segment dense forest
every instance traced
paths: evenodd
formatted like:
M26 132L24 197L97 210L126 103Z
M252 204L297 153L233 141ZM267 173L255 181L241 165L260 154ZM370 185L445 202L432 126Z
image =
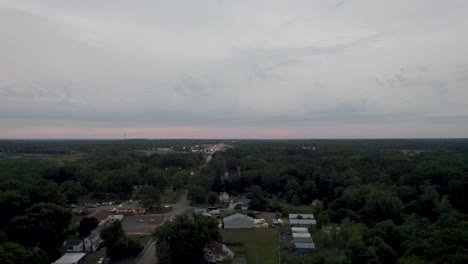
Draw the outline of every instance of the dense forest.
M146 192L139 194L139 199L153 199L150 204L158 203L158 195L168 188L189 190L189 196L194 204L215 203L219 192L224 191L234 194L246 193L251 199L252 210L280 212L286 215L293 209L306 207L316 215L319 224L312 231L317 250L311 255L284 255L284 263L460 263L468 261L468 228L466 220L468 206L465 192L468 188L468 140L325 140L271 141L231 140L224 142L231 146L224 152L217 152L205 167L205 154L179 152L147 155L136 150L158 147L177 146L181 149L196 144L215 143L215 141L160 141L131 140L127 141L13 141L0 141L0 152L6 153L0 160L0 207L3 213L0 223L0 263L49 263L60 256L60 247L66 237L75 230L70 230L71 212L64 206L85 200L104 201L134 198L134 186L146 186ZM82 152L79 160L61 162L43 159L11 159L11 153L51 153ZM36 246L41 250L30 250Z
M255 142L252 146L237 147L216 155L206 170L211 170L213 176L225 175L220 179L213 181L212 189L216 191L220 189L233 193L249 192L254 210L281 211L286 215L290 209L289 205L310 205L315 200L320 201L319 206L311 206L318 219L318 226L313 235L317 248L316 253L309 257L295 256L284 260L288 263L460 263L468 260L468 231L466 217L468 206L465 192L468 188L468 155L464 143L451 145L451 151L438 142L429 150L423 148L411 149L420 142L416 141L407 145L397 142L401 150L367 148L371 142L362 145L355 142L355 149L334 151L329 148L325 150L311 147L286 147L269 146L263 142Z

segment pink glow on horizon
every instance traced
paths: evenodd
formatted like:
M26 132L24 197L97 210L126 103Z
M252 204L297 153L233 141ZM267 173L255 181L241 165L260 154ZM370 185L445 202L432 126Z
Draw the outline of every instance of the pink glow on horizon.
M297 137L299 136L299 132L294 130L286 129L271 129L263 132L262 134L264 137L273 138L284 138Z
M122 139L125 137L129 139L136 138L205 138L209 139L236 138L270 138L293 137L298 135L297 131L277 129L266 130L255 128L221 128L199 127L172 127L150 128L118 128L74 127L31 127L33 128L12 129L4 128L0 128L0 138L23 138L27 139L58 138L77 138L90 139L94 138L111 139Z
M0 126L0 138L35 139L123 139L125 134L128 139L136 138L159 139L194 138L207 139L225 139L229 138L246 139L304 138L425 138L466 138L468 134L468 125L464 124L447 124L443 127L436 124L420 124L394 123L392 124L332 124L303 127L291 129L256 127L163 127L157 128L151 127L129 128L125 127L109 128L90 126L36 127L6 128Z

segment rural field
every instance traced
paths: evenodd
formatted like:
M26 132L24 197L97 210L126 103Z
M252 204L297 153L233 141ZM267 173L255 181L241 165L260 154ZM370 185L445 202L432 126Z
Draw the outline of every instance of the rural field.
M239 229L231 230L225 229L219 230L223 239L223 243L227 243L229 247L233 250L236 256L244 255L247 259L249 264L255 264L270 263L274 264L278 263L278 249L279 245L278 234L278 229L273 229L256 228L252 229ZM229 246L230 243L235 243L235 246Z

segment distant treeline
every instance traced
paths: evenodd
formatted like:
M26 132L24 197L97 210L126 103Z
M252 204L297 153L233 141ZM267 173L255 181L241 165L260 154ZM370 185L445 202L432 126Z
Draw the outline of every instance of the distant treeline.
M308 139L286 140L248 140L226 139L130 139L126 140L0 140L0 152L34 154L40 153L49 154L64 154L72 152L88 152L96 149L110 147L118 147L136 150L144 150L156 148L172 148L179 151L190 151L190 146L210 144L215 144L221 142L230 145L239 147L268 148L280 149L284 148L291 149L310 149L315 148L316 151L320 151L373 150L432 151L461 151L468 152L468 139L354 139Z

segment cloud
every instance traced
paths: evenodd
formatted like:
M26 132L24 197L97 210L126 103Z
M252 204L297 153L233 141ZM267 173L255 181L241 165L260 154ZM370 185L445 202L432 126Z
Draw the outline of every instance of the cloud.
M208 1L202 3L171 1L143 1L137 4L125 1L79 1L75 2L49 1L18 1L0 0L0 125L0 137L15 135L46 135L50 129L65 126L76 130L55 130L75 135L92 136L85 128L93 127L96 135L111 134L119 130L137 128L141 135L160 134L168 135L169 128L177 129L177 135L189 136L181 128L196 134L213 129L217 135L264 137L316 137L328 135L322 131L336 129L335 137L358 136L356 128L361 125L375 131L362 136L416 135L431 126L439 134L464 136L468 126L467 84L468 36L464 27L467 22L468 5L465 1L437 2L392 0L381 4L374 1L296 2ZM419 124L414 132L407 130L408 124ZM437 126L446 126L458 131L438 130ZM355 129L348 132L338 126ZM428 8L420 9L422 2Z

